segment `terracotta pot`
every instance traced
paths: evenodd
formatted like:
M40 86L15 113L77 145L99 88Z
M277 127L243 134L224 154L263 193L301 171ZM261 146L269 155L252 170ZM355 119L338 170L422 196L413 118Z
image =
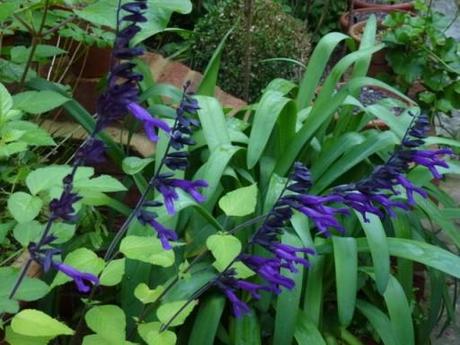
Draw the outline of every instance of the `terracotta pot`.
M370 7L368 8L361 8L353 10L353 14L352 25L362 21L366 21L373 13L377 16L377 20L382 21L385 16L391 12L400 11L407 12L404 9L394 10L386 8L374 7ZM340 26L342 28L343 32L348 33L350 28L349 23L349 12L344 12L341 16L339 20Z
M365 8L376 7L381 8L379 9L385 8L389 10L397 10L399 9L406 10L410 11L414 9L414 5L412 1L411 2L407 2L394 4L379 4L374 2L363 0L354 0L354 7L358 9L359 8Z

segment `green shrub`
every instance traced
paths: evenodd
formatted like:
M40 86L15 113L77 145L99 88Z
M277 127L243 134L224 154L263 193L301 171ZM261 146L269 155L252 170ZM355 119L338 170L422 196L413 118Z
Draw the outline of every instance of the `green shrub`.
M280 5L267 0L256 0L254 3L251 36L251 69L249 91L249 100L252 101L271 80L278 77L297 80L301 71L299 65L284 61L262 61L267 59L280 57L294 59L305 64L310 52L310 37L302 22L284 13ZM204 70L213 52L227 32L234 26L236 27L228 39L223 53L218 84L225 90L237 96L244 98L244 86L242 82L245 78L245 65L244 61L247 49L247 33L245 23L244 0L226 0L219 6L214 7L207 15L200 19L195 27L195 34L192 40L192 52L191 60L193 67L199 70Z

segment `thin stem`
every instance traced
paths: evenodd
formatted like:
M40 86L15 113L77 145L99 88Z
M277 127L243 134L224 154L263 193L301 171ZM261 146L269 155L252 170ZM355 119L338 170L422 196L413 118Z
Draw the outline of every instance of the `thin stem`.
M7 258L0 263L0 267L4 266L21 254L23 251L22 247L21 249L20 249L12 254Z
M71 22L77 18L76 16L70 16L58 24L41 34L42 37L45 37L56 32L57 31L62 27L66 25Z
M14 14L15 19L17 19L26 29L31 35L35 35L35 29L21 18L21 17L16 14Z
M43 31L46 19L48 14L49 0L46 0L44 8L44 13L42 17L38 32L36 34L33 38L32 41L31 49L25 68L19 83L19 89L22 89L24 85L27 75L32 63L34 55L38 45L41 41L42 36L41 35L42 31Z

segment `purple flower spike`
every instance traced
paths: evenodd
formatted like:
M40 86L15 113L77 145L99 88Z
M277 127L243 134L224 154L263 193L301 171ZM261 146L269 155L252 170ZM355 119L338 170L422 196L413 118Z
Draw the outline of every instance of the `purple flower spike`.
M412 153L412 161L417 164L424 166L429 169L435 179L441 179L442 175L435 167L440 167L449 168L448 164L443 160L437 157L444 155L452 155L453 151L449 149L440 149L432 151L426 150L414 150Z
M177 241L178 237L176 232L172 230L167 228L157 221L156 222L157 213L144 210L141 210L138 215L138 219L140 223L144 225L149 224L155 231L162 244L163 248L167 250L173 249L169 241ZM153 206L158 206L163 205L158 203Z
M52 199L49 205L49 208L51 212L51 216L54 220L60 218L66 221L72 222L76 220L76 216L74 213L75 211L73 205L82 198L75 193L73 193L69 190L64 190L59 199Z
M148 111L141 106L136 103L130 103L127 107L130 112L139 120L143 123L146 134L149 139L154 142L158 142L158 137L155 130L157 128L161 129L167 133L171 132L171 129L167 123L159 119L152 117Z
M63 273L73 279L76 285L78 290L83 293L89 292L91 288L90 284L95 285L99 284L99 280L94 274L81 272L74 268L70 266L63 263L52 263L53 267L57 270Z

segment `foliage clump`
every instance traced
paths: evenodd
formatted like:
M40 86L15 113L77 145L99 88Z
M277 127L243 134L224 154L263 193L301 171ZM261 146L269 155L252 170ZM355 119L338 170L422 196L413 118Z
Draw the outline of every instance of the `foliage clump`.
M289 58L305 63L309 55L311 47L310 36L302 22L283 12L282 7L278 4L265 0L255 0L253 7L253 15L250 38L251 42L250 57L251 68L249 88L249 101L253 100L268 83L275 78L297 79L302 71L298 64L284 61L262 61L273 58ZM214 6L209 13L197 22L192 40L192 52L191 63L195 69L204 70L213 53L226 33L234 26L234 29L228 38L226 42L222 57L218 83L224 90L245 99L244 84L246 71L245 62L247 47L247 34L245 16L245 6L243 0L224 0L220 6Z

